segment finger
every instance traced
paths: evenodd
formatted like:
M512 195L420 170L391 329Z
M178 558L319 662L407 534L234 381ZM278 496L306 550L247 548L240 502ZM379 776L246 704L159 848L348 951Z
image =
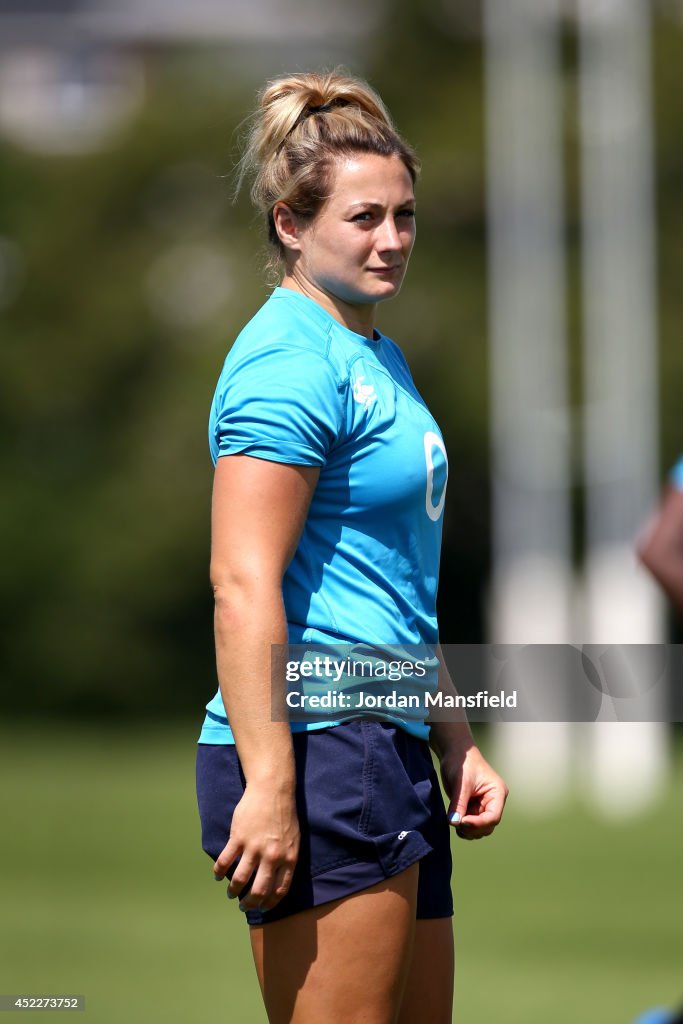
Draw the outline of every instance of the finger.
M470 814L465 817L461 824L475 829L479 829L487 827L495 827L499 822L500 818L492 812L485 811L477 814Z
M294 868L283 864L276 872L273 882L272 894L267 901L262 902L262 908L265 910L273 909L288 892L290 889L294 872Z
M254 857L246 854L243 854L228 886L227 894L230 899L239 898L245 888L250 881L257 867L257 863Z
M468 825L461 824L460 826L456 827L455 831L459 838L469 841L474 840L479 837L477 831Z
M448 811L448 822L453 826L458 826L466 815L471 793L470 788L465 786L460 779L453 797L450 803Z
M256 872L256 874L247 894L243 892L239 902L240 909L244 911L252 909L261 909L265 901L268 901L272 893L274 874L274 868L266 861L262 860Z
M214 876L218 882L223 879L231 866L239 856L242 851L241 844L230 838L223 850L219 855L213 866Z
M492 834L494 830L493 827L478 829L468 826L461 826L456 829L457 834L462 838L468 840L477 840Z
M494 827L500 822L502 816L504 804L504 799L502 794L496 794L482 809L474 813L470 813L463 816L462 820L462 824L473 826L478 828L491 826Z

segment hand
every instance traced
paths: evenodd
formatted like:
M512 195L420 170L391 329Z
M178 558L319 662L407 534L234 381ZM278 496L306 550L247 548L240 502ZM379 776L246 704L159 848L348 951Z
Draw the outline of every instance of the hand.
M253 876L251 887L240 902L241 910L253 909L270 910L285 896L290 887L298 855L300 836L293 791L282 792L267 785L248 783L243 796L234 810L229 841L214 864L214 874L217 880L222 879L235 861L239 860L228 886L228 898L239 898L245 886Z
M476 746L472 745L464 751L449 752L441 760L441 771L443 783L450 800L448 812L449 822L455 826L457 834L464 839L478 839L490 835L500 822L509 790L502 778L490 767Z

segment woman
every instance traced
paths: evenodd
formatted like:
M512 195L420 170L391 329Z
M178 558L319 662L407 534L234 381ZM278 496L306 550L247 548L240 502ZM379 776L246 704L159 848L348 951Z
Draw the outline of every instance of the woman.
M335 718L286 723L284 673L270 674L273 644L438 645L435 603L446 469L441 433L415 388L400 349L374 328L376 303L398 294L414 241L416 156L394 129L382 102L366 83L334 73L297 75L272 81L263 91L241 171L255 173L252 199L267 221L270 241L283 270L281 284L242 332L228 355L212 406L209 442L216 467L213 493L211 577L215 596L215 630L219 691L209 704L198 747L197 781L204 850L213 858L215 879L230 878L228 893L246 913L258 977L270 1022L450 1022L453 968L448 821L429 754L428 738L439 757L452 821L462 838L477 839L492 832L501 817L508 790L477 750L466 722L439 723L430 729L420 717ZM434 683L447 693L455 692L444 666Z

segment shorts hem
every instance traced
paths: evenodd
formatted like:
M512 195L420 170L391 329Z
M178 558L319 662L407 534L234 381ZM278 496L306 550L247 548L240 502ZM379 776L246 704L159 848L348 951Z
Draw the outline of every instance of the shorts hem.
M423 845L409 856L394 863L390 869L384 869L380 863L372 864L361 861L351 861L315 876L311 879L312 899L306 906L298 905L290 909L285 906L280 912L280 906L276 906L272 911L264 912L253 910L246 911L246 917L250 926L266 925L331 902L353 896L398 874L410 867L432 852L432 848L423 840ZM429 916L451 916L434 914Z
M440 911L417 913L416 916L416 920L432 920L448 918L452 918L454 914L453 908L447 911Z

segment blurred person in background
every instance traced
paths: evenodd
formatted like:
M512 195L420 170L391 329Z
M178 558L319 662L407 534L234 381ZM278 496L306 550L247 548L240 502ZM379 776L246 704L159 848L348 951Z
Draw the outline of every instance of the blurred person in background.
M683 1007L677 1012L665 1007L659 1007L648 1010L639 1016L632 1024L683 1024Z
M285 674L270 670L273 644L430 645L434 656L429 686L456 695L438 647L436 598L447 465L441 432L416 389L399 346L374 328L376 304L398 294L414 242L417 157L395 130L380 97L363 81L336 73L290 75L268 83L261 95L240 169L238 188L245 174L253 174L252 200L265 218L281 283L241 333L227 357L214 397L208 433L215 470L212 510L211 578L215 597L215 636L219 690L208 706L197 749L197 791L204 850L247 918L257 975L270 1021L446 1024L452 1018L453 948L449 821L463 839L489 836L501 819L508 789L477 749L466 720L426 724L424 710L360 717L358 711L288 722ZM437 753L450 807L445 811L429 747Z
M637 550L639 558L661 585L672 603L679 616L683 621L683 457L681 457L671 473L668 485L664 492L657 512L646 528L638 544Z

